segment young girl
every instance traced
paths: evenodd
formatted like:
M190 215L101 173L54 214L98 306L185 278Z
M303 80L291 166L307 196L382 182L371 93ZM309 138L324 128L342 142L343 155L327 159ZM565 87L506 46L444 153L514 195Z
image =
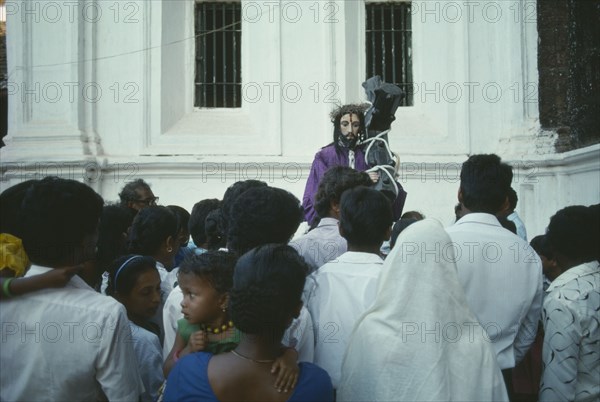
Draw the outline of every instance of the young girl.
M150 331L152 327L150 321L159 307L161 298L160 280L155 261L150 257L138 255L127 255L114 261L109 270L109 281L107 289L107 293L123 304L126 309L130 321L131 339L138 362L143 383L146 391L142 396L142 401L155 401L164 379L161 368L162 362L161 346L157 335Z
M164 373L166 377L177 360L190 353L201 351L206 351L215 354L228 352L234 349L240 342L240 334L231 321L228 312L229 292L233 285L233 272L237 258L234 253L221 251L208 251L202 254L194 256L184 261L179 270L178 283L182 290L184 298L181 305L184 318L178 321L178 329L174 345L165 362ZM296 362L298 355L294 349L286 349L284 355L273 363L272 373L279 372L275 385L279 390L285 392L294 387L297 379L298 369Z
M241 256L235 268L234 284L229 292L231 316L235 324L239 327L241 340L238 346L229 353L214 354L203 352L195 353L184 357L175 365L168 378L164 396L165 401L327 401L333 401L333 389L328 374L322 369L311 363L300 363L298 384L292 393L279 393L272 385L272 364L282 355L281 342L285 330L299 313L302 307L301 297L308 268L303 258L290 246L271 244L258 247Z

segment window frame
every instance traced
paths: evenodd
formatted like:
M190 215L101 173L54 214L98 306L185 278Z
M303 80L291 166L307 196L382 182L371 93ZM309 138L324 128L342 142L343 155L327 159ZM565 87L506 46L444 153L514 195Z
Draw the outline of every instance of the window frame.
M412 54L413 43L412 36L412 14L410 9L408 9L406 19L410 25L410 38L408 39L402 37L400 41L406 40L406 42L410 41L406 50L402 49L399 53L400 46L396 45L398 50L392 52L391 54L400 53L393 62L396 68L396 64L403 64L406 69L405 74L407 78L406 83L399 83L402 77L397 77L395 82L382 74L376 74L381 76L384 81L395 84L401 87L406 94L402 101L401 107L406 107L413 106L412 91L412 85L414 81L413 71ZM371 62L372 65L377 64L372 54L370 62L367 57L370 45L367 40L368 30L367 31L368 20L367 22L368 14L366 8L371 5L398 5L402 4L411 6L412 1L389 1L365 0L365 70L368 70L367 63ZM376 28L371 26L371 35L377 35L373 32L381 32L383 27ZM406 30L406 26L393 27L398 31ZM406 56L410 59L406 62L403 56ZM372 42L378 40L372 36ZM371 78L365 74L365 79ZM392 43L395 43L394 39L392 37ZM385 44L385 37L382 42ZM371 76L375 75L374 71ZM383 58L385 61L385 54ZM402 36L405 34L399 34Z
M281 99L270 99L266 95L263 83L281 78L281 65L269 61L280 57L280 23L254 24L242 17L242 29L241 60L244 71L242 75L242 93L249 101L242 100L241 108L199 108L194 106L195 58L195 38L194 20L195 2L144 2L145 16L149 21L145 47L159 50L144 53L146 69L143 80L144 87L150 89L143 99L148 105L143 120L145 136L142 140L141 155L281 155L280 123L281 119ZM176 21L182 22L178 38L165 38L163 32L169 31ZM169 63L173 60L184 60L181 67L182 71L176 71ZM261 47L248 51L251 43L264 43ZM262 96L256 96L254 90L262 90ZM149 29L162 25L162 30Z
M226 1L214 0L195 0L194 5L194 18L195 52L194 60L195 64L194 83L194 107L201 109L225 109L229 108L234 109L241 108L242 100L241 88L242 84L241 77L242 73L241 46L242 0L230 0ZM223 31L222 46L231 49L230 44L233 43L233 55L232 60L233 78L233 82L228 82L227 72L223 74L224 78L223 83L216 83L204 82L199 80L199 73L200 63L198 58L197 51L206 43L201 40L201 34L195 28L201 24L196 20L200 13L197 8L203 4L213 4L212 12L221 13L230 11L239 12L239 19L231 23L236 24ZM213 59L213 79L218 77L214 72L220 69L227 71L228 65L225 61L227 57L226 52L222 50L221 60ZM216 46L219 41L217 29L213 27L213 31L211 31L213 46L214 55L218 53ZM210 90L197 88L203 85L216 85L215 89ZM232 5L237 5L238 9L230 10L226 9ZM224 6L220 11L215 8L219 4ZM233 40L228 40L228 34L233 33ZM202 92L204 101L197 99ZM209 97L208 92L212 92L212 100L206 98ZM221 21L227 23L226 18L224 15ZM220 91L222 94L222 100L218 100ZM233 91L233 95L229 95L229 91ZM215 25L219 22L213 19ZM211 70L208 66L204 70ZM204 56L212 56L209 53ZM209 74L205 71L205 77ZM235 33L239 31L239 36ZM222 103L227 106L221 106ZM237 54L239 51L239 59ZM237 87L239 84L239 91Z

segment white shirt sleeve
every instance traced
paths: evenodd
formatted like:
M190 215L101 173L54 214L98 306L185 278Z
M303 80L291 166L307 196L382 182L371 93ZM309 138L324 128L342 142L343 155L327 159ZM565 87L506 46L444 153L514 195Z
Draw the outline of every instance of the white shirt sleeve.
M517 364L522 360L532 344L535 340L541 315L543 296L543 280L540 266L540 273L536 293L532 302L532 303L519 328L514 343L514 349L515 361Z
M107 316L107 320L98 329L102 328L102 335L100 339L99 353L96 362L96 378L109 401L137 401L144 390L133 346L129 322L123 306L119 306L116 315Z
M285 333L282 342L285 346L294 347L298 353L298 361L313 363L314 357L314 335L312 327L312 320L309 312L306 307L302 307L299 317L295 319Z
M133 344L138 360L138 364L143 384L146 389L141 398L142 402L151 402L156 401L159 389L165 380L163 372L163 368L162 351L158 337L154 334L141 328L136 325L130 325L134 342Z
M175 342L177 331L177 321L183 317L180 304L183 299L183 295L180 288L177 285L171 292L167 298L163 310L164 341L163 342L163 361L166 360Z

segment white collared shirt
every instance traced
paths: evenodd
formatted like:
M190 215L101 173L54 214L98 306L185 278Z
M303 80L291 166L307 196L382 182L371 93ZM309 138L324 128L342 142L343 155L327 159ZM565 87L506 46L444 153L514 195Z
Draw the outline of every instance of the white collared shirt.
M544 337L543 354L544 369L540 386L540 401L599 401L600 395L600 264L596 261L579 265L568 270L556 278L547 289L543 309Z
M326 263L338 257L347 251L347 241L339 234L338 219L327 217L321 219L318 226L304 235L290 242L289 245L296 249L305 260L310 267L312 273Z
M0 305L2 329L0 351L0 400L96 401L100 399L103 392L110 401L137 401L144 389L142 384L132 343L129 321L123 306L112 298L98 294L79 277L75 275L64 288L42 290L4 301ZM25 276L28 277L48 272L51 268L33 265Z
M181 311L181 303L184 297L181 289L179 286L175 286L166 299L163 309L163 323L164 331L163 354L163 359L165 362L174 345L177 332L177 321L183 317L183 313Z
M141 377L145 390L141 398L141 402L155 402L158 396L158 391L164 381L162 353L159 339L157 335L145 329L130 321L129 323L132 335L133 346L137 359Z
M305 289L305 302L312 317L315 340L315 354L314 363L325 369L331 377L334 388L338 386L341 376L341 365L349 338L358 317L369 308L374 301L376 296L378 280L384 260L376 254L349 251L341 255L338 259L328 262L307 278Z
M289 347L293 347L298 352L298 361L312 363L314 360L314 334L312 328L312 318L307 308L303 306L298 317L294 319L290 325L286 330L282 339L282 344Z
M519 216L516 211L514 211L506 217L508 220L513 222L515 225L517 231L517 235L523 239L523 240L527 241L527 234L525 226L523 222Z
M446 230L452 241L460 283L463 287L470 308L486 331L494 349L501 369L512 368L522 359L534 340L541 315L542 291L542 271L540 259L527 242L501 226L495 216L485 213L469 213ZM442 257L445 250L440 250ZM427 246L433 248L435 244Z

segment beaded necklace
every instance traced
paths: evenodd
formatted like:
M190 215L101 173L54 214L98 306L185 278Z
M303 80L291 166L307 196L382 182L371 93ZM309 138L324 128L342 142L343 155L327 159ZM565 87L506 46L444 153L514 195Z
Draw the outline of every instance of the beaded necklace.
M226 324L221 325L220 327L213 328L209 326L206 326L205 329L206 331L214 334L218 334L227 330L231 328L233 328L233 323L232 321L228 321L228 323Z

